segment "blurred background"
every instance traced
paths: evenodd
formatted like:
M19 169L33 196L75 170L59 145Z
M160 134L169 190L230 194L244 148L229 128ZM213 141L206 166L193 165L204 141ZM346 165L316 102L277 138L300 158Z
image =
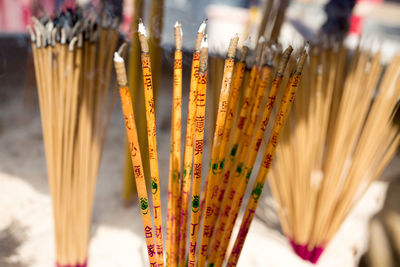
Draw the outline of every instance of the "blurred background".
M121 18L120 33L128 35L134 12L134 0L0 0L0 267L52 266L54 261L54 247L51 202L48 188L39 109L30 41L26 29L31 23L31 16L41 16L76 5L101 5L111 14ZM162 195L166 204L167 188L167 178L164 174L168 172L171 98L172 98L173 26L177 20L183 25L184 45L183 121L186 113L191 59L191 52L199 24L207 17L210 48L210 53L217 58L223 56L231 36L236 33L256 37L266 0L213 0L207 1L185 0L161 0L159 17L150 17L149 12L143 12L145 21L155 20L160 52L159 59L155 64L161 68L157 99L157 122ZM95 199L89 256L89 266L145 266L146 258L141 222L133 195L134 189L124 184L125 144L125 133L119 100L114 109L100 168ZM347 219L319 262L316 266L400 266L400 161L397 155L380 179L374 183ZM340 34L349 47L354 47L360 42L376 42L381 50L383 64L391 59L395 53L400 51L400 1L366 0L351 1L293 0L289 4L278 40L285 46L291 44L296 47L303 45L305 39L313 41L321 30ZM297 257L291 250L280 228L274 200L269 192L265 192L254 222L249 234L240 263L241 266L312 266ZM143 11L151 9L152 1L144 1ZM212 126L208 124L207 137L212 136ZM209 109L210 116L215 116L215 110ZM214 69L222 68L216 60ZM258 38L252 38L254 47Z

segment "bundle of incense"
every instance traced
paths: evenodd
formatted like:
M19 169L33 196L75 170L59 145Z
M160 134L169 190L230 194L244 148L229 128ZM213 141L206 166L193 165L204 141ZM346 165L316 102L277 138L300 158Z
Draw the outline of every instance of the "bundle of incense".
M125 107L130 104L122 58L119 51L115 56L115 61L129 142L142 212L148 254L151 266L164 266L164 259L168 266L205 266L206 263L213 266L222 266L233 229L261 143L271 117L273 108L282 83L288 80L285 76L285 70L293 50L290 46L280 55L276 45L266 42L262 36L255 51L256 60L245 88L243 102L239 109L238 104L244 75L247 55L249 50L247 41L243 47L235 64L235 58L238 41L238 35L231 39L225 61L220 93L217 118L211 152L211 161L204 187L201 193L206 106L208 46L204 21L199 29L194 47L183 163L180 167L182 80L182 32L180 23L176 23L174 32L176 44L174 67L171 132L171 146L169 167L166 252L166 258L163 257L161 215L160 210L158 172L155 138L154 107L151 84L151 71L149 53L144 26L139 22L139 37L142 53L143 78L146 100L146 111L148 131L152 184L154 230L144 183L136 130L132 108ZM303 51L293 75L288 83L265 155L264 163L260 166L256 185L252 195L261 194L260 184L265 181L272 157L292 102L307 53ZM235 256L230 264L235 266L251 220L246 219L235 249L231 254ZM255 210L258 201L248 203L248 209ZM200 205L202 193L205 199L202 210ZM275 71L275 65L279 58L279 63ZM236 113L238 118L235 125Z
M293 49L289 46L284 52L272 83L264 110L261 116L257 131L255 133L258 115L261 107L261 101L256 102L252 111L244 133L244 140L240 148L240 156L232 170L233 178L228 185L227 192L223 201L223 206L219 221L216 226L212 255L209 260L217 266L220 266L225 257L226 251L230 238L248 182L269 121L280 86L282 82L286 67ZM271 59L269 59L262 68L261 79L257 91L258 94L262 95L266 91L271 71ZM262 96L255 96L259 99L263 99Z
M163 266L164 262L162 255L162 247L157 245L157 237L160 231L156 226L153 232L151 217L144 179L137 134L136 127L129 90L127 85L124 61L121 57L119 52L115 53L114 59L120 91L122 105L130 147L135 178L138 190L138 194L144 227L149 259L151 266ZM200 28L198 38L202 42L196 43L196 48L194 60L199 61L195 66L200 68L198 73L196 69L192 72L197 84L193 87L196 93L192 93L192 101L195 101L195 108L198 107L198 112L194 111L196 115L196 123L194 123L196 131L196 140L200 140L204 131L205 97L207 82L206 78L207 72L207 63L208 53L207 42L204 36L205 25L204 22ZM182 53L181 49L182 41L181 25L177 23L175 29L177 49L174 72L175 76L174 85L174 93L173 102L180 107L181 103L181 74L182 70L181 59ZM174 123L172 135L175 141L172 141L172 147L175 148L176 142L179 138L180 133L180 114L179 109L174 111ZM146 45L146 39L145 30L143 25L140 21L139 28L139 37L141 42L142 52L142 57L149 61L148 54L148 48ZM156 208L157 204L154 200L154 181L152 184L153 190L154 226L157 224L157 219L162 217ZM171 169L171 179L169 188L179 187L179 180L173 182L173 176L178 175L179 169ZM146 84L146 77L150 77L151 73L150 65L146 63L143 66L143 78ZM177 265L177 251L175 248L175 257L171 257L172 252L167 255L167 261L169 265ZM175 246L173 237L169 232L166 234L172 238L167 241L167 247L171 252ZM170 166L173 167L172 160L178 165L179 157L178 153L171 153L172 158ZM195 157L196 164L201 164L202 154L201 148L201 155ZM173 231L174 221L172 220L168 222L169 231ZM180 216L180 211L173 207L168 213L177 212ZM172 199L168 201L172 207L172 202L178 202ZM145 84L145 89L150 90L150 88ZM179 147L172 152L179 151ZM145 68L149 68L147 74ZM172 184L178 182L178 186ZM154 236L156 237L156 241L154 243ZM197 93L197 87L200 89ZM154 113L154 109L150 113Z
M51 19L33 19L34 23L33 30L29 29L31 36L35 71L38 91L49 184L52 200L55 233L56 261L56 266L86 266L87 262L88 246L94 194L100 161L110 117L114 97L110 99L109 94L110 78L112 62L112 54L119 36L116 29L118 25L117 21L104 14L96 14L92 12L90 16L78 8L76 11L69 10Z
M294 71L290 78L286 88L272 129L270 135L257 176L251 191L251 195L249 199L243 216L238 235L235 242L228 260L227 266L236 266L238 262L243 246L258 204L258 201L262 193L263 187L266 181L269 170L270 170L275 151L279 141L281 133L284 127L292 105L302 74L302 70L308 55L308 44L304 49L299 58L298 62Z
M243 132L247 118L253 107L254 101L258 97L251 97L253 89L257 86L257 82L260 72L259 64L257 62L253 67L250 76L250 81L248 82L242 105L240 111L238 122L234 133L229 156L227 162L225 162L225 157L228 151L222 149L220 153L222 157L221 172L222 175L220 183L218 183L219 187L218 201L215 205L216 209L213 211L217 219L219 210L230 176L230 170L237 154L241 151L237 148L243 139ZM224 129L224 138L223 140L226 148L228 141L232 125L229 125L229 119L232 106L235 100L233 97L230 102L226 127ZM265 41L263 37L261 37L258 44L257 55L257 59L261 58L262 49L264 45ZM202 208L204 208L205 196L206 190L203 190ZM233 94L236 92L235 84L236 76L233 85ZM204 187L207 188L208 182L208 176ZM255 95L257 95L257 90L254 91ZM211 251L212 254L215 251Z
M373 181L378 178L393 156L399 144L400 136L398 126L391 122L397 108L396 104L400 95L400 56L395 56L384 72L380 62L380 53L373 54L358 47L349 58L346 49L338 44L331 47L316 46L311 49L311 62L305 66L307 70L301 84L304 88L296 99L290 125L285 131L283 140L277 150L277 158L269 181L272 192L279 205L279 214L283 230L294 250L302 259L316 263L326 247L340 227L346 217Z

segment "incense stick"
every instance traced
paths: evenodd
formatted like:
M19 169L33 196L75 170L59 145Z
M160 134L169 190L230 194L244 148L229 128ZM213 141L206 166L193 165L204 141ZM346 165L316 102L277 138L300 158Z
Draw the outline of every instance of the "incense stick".
M143 74L144 92L145 100L147 128L148 144L152 190L153 205L154 215L157 258L158 266L163 266L164 262L163 253L162 221L162 217L160 193L157 150L155 116L155 109L153 93L153 88L150 56L145 27L140 20L138 30L141 48L142 70Z
M195 266L196 260L196 253L198 234L200 223L199 205L200 203L201 178L202 168L202 162L204 138L205 114L207 79L207 72L208 50L207 37L205 36L201 44L199 71L196 102L196 112L194 140L194 149L193 172L193 182L191 206L190 234L189 251L189 255L188 266Z
M171 143L170 164L168 200L167 234L167 265L174 266L176 259L175 251L171 248L176 244L176 236L179 235L178 229L179 225L180 212L178 204L180 197L180 188L181 150L181 117L182 95L182 29L180 24L177 21L174 28L175 41L176 45L174 61L174 71L173 96L171 130Z

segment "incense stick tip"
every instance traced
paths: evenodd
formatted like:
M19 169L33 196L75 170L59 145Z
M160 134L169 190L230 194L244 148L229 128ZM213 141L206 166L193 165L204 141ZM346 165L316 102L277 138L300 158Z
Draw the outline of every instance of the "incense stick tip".
M83 35L81 32L78 36L78 46L77 44L78 48L82 48L83 44Z
M293 52L293 48L290 44L285 50L282 55L281 61L279 66L278 71L281 74L283 74L285 70L289 60L292 52Z
M139 35L139 40L141 48L141 51L147 53L149 52L149 49L147 39L147 34L146 29L141 19L139 19L138 29Z
M118 50L118 54L121 55L123 55L125 51L126 46L127 48L127 43L128 42L124 41Z
M234 58L236 53L236 49L238 44L239 39L239 35L236 33L234 37L230 40L230 43L228 48L227 57Z
M31 41L34 42L35 42L35 38L36 38L31 26L29 24L27 27L28 32L30 36Z
M138 30L139 33L147 37L147 32L145 27L141 19L139 19Z
M247 55L249 51L249 44L244 44L241 51L240 57L240 61L245 62L246 60Z
M207 19L203 21L198 30L198 33L203 33L204 35L205 32Z
M69 46L69 50L72 51L73 51L75 46L75 43L77 43L78 39L76 36L75 37L74 36L70 42Z
M182 38L183 34L181 26L181 24L177 21L175 24L174 29L174 33L176 49L179 50L183 49L182 48Z
M207 35L205 35L202 39L200 47L200 57L199 68L199 72L203 72L202 73L206 72L207 68L208 54L208 46Z
M122 58L118 52L114 52L114 62L119 63L124 63L124 59Z
M114 64L116 72L117 80L118 83L120 87L126 86L127 84L127 79L125 66L123 58L122 58L118 52L115 52L114 55Z
M66 31L64 27L61 29L61 44L65 44L66 42L67 37L66 36Z
M296 72L299 73L301 73L303 69L305 62L308 56L309 48L309 43L307 43L304 48L304 49L299 58L298 61L296 68Z
M307 41L304 47L304 50L306 54L309 54L310 45L309 41Z

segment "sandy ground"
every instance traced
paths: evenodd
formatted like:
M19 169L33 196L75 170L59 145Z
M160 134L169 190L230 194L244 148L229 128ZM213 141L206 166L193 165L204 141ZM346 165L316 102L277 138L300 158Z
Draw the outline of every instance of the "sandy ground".
M40 119L36 98L32 84L32 71L18 72L19 68L24 70L25 64L23 60L9 61L7 56L2 52L0 103L0 267L21 266L54 266L54 248L51 203L47 183ZM123 207L120 194L122 179L124 131L120 106L117 100L102 160L95 199L89 257L89 266L95 267L126 266L147 266L147 261L139 209L134 205L129 208ZM269 192L265 192L262 204L252 225L240 261L240 266L312 266L297 257L291 250L288 243L280 230L275 204ZM368 237L367 228L368 220L382 205L387 187L386 182L376 182L353 211L329 246L317 266L356 266L360 255L365 251ZM160 104L157 117L159 154L163 202L166 203L166 196L169 137L170 84L173 83L165 76L162 83L167 87L160 91ZM166 205L162 208L166 216ZM23 58L27 55L22 53L19 57Z

